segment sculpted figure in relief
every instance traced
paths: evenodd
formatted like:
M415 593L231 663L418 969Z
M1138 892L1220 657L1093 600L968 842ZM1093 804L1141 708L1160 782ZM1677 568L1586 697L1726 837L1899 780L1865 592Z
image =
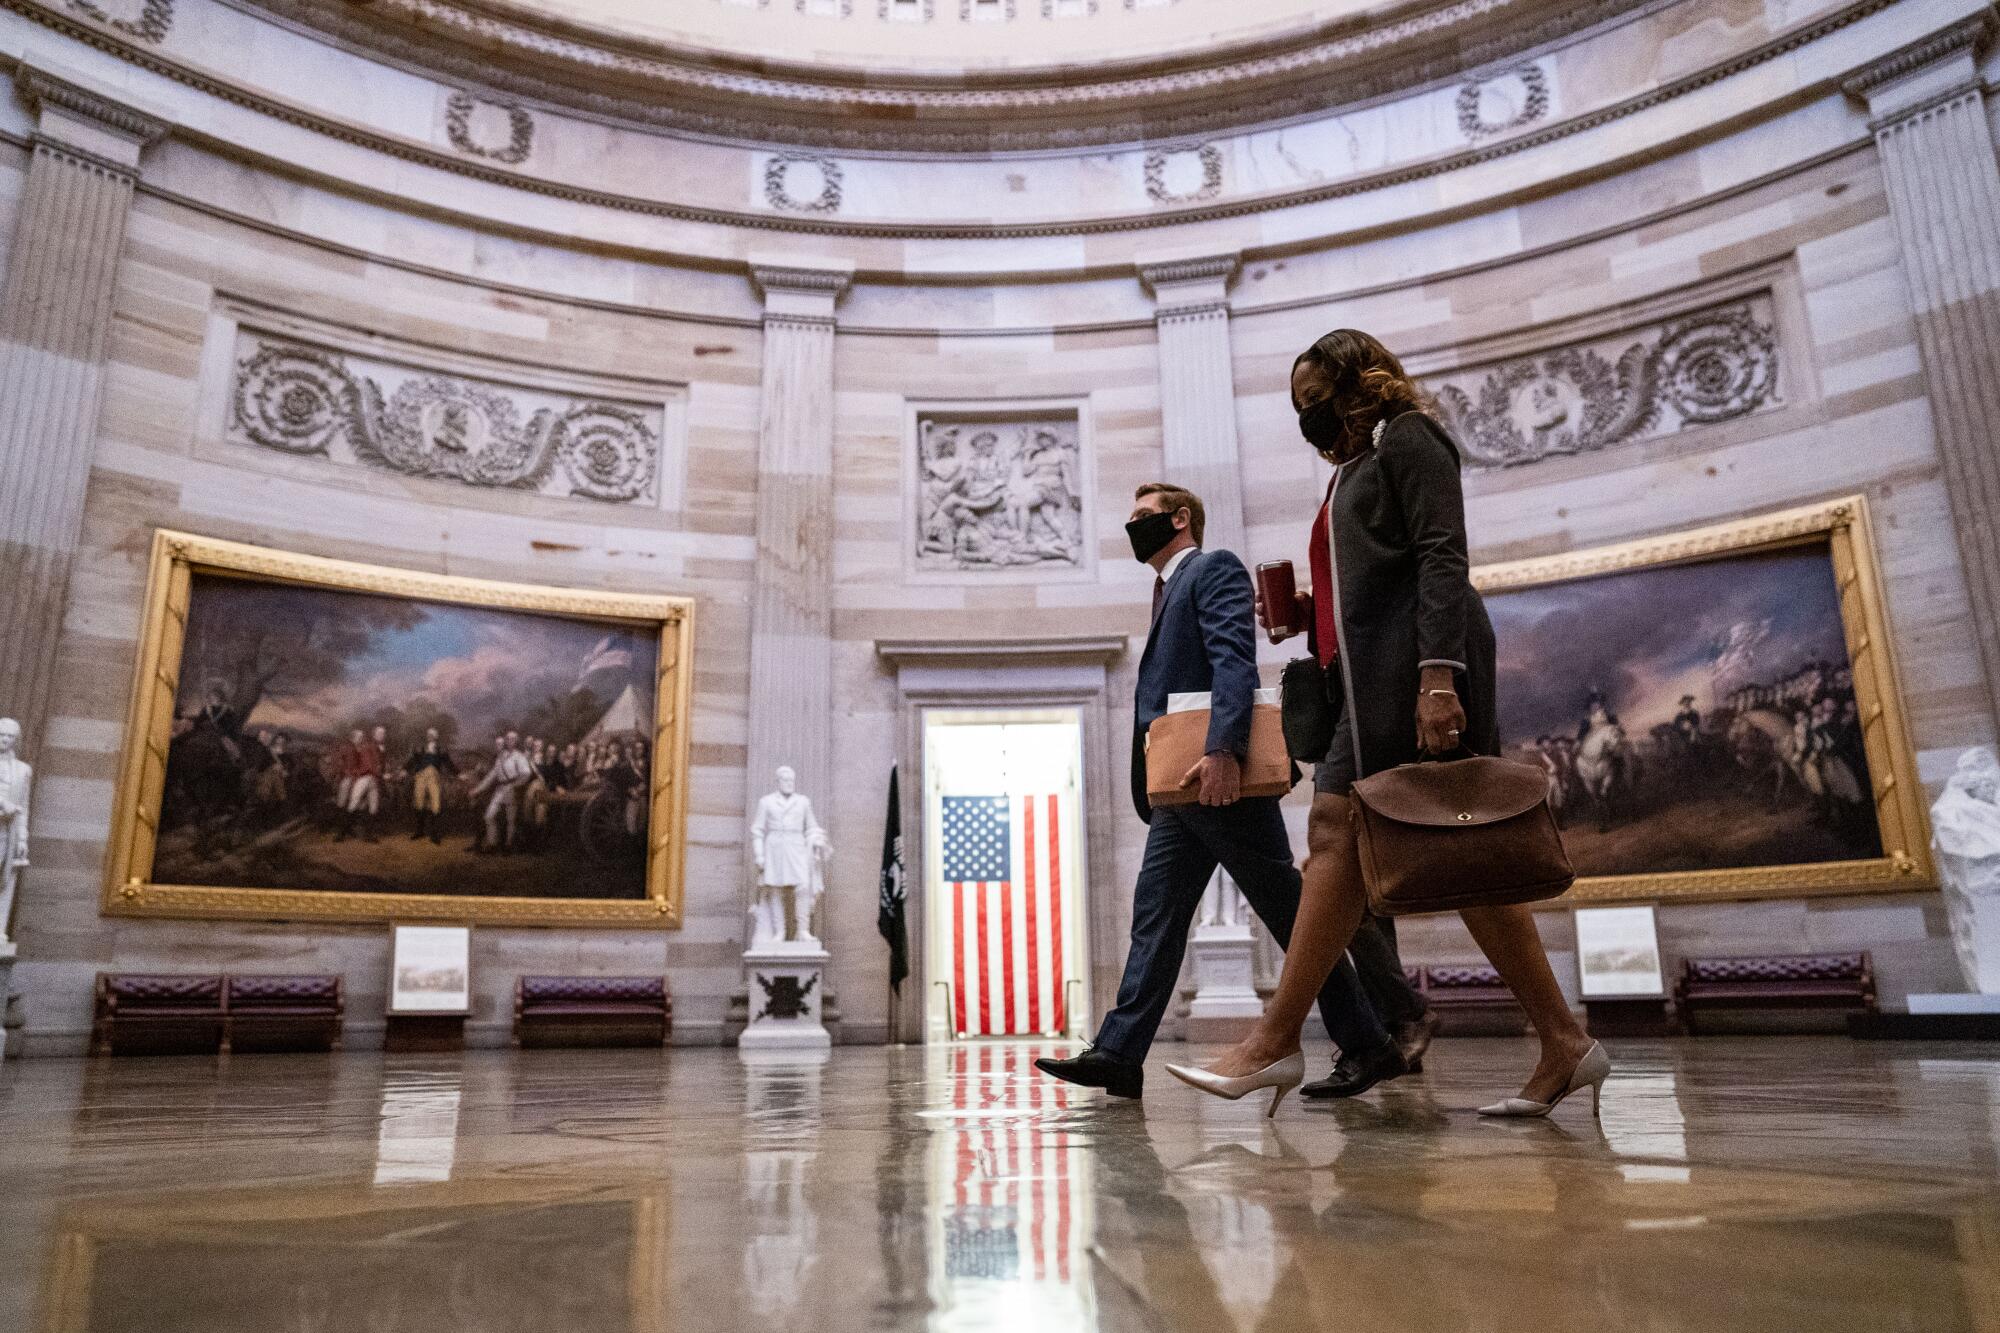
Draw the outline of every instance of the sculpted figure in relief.
M922 422L919 437L919 509L916 534L919 563L928 567L964 569L1080 563L1083 549L1080 455L1076 426L1071 422L977 425Z

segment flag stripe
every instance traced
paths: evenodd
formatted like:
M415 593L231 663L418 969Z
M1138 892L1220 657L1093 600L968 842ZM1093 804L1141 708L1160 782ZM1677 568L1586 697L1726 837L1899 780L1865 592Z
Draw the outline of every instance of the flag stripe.
M1025 912L1025 927L1027 998L1026 1031L1030 1033L1042 1032L1040 997L1041 977L1038 932L1038 905L1034 801L1032 797L1024 797L1022 803L1023 814L1024 870L1023 892Z
M989 936L988 932L986 882L982 880L975 885L976 900L976 945L981 974L978 1001L978 1032L982 1035L991 1034L991 991L992 961L989 956Z
M1019 1033L1015 1019L1015 979L1017 972L1015 965L1014 902L1013 883L1009 881L1000 885L1000 907L1001 977L1003 1033L1010 1035Z
M1067 974L1064 960L1060 857L1061 847L1057 796L1052 794L1047 797L1048 818L1050 926L1052 956L1051 977L1054 988L1054 1029L1059 1034L1067 1034L1066 996Z
M961 1035L967 1033L966 948L966 931L963 886L955 883L950 886L952 901L955 981L953 1002L954 1008L955 1032Z

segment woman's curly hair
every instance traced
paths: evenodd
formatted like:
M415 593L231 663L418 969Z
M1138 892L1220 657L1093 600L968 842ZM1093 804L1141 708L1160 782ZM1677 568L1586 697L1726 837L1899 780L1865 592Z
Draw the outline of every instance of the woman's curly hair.
M1339 413L1346 425L1347 439L1346 458L1357 456L1369 447L1375 425L1410 410L1433 411L1433 403L1408 375L1398 358L1373 336L1355 329L1337 329L1320 337L1295 359L1293 371L1301 364L1311 364L1321 371L1332 387L1331 399L1340 404ZM1342 461L1331 453L1325 453L1330 462Z

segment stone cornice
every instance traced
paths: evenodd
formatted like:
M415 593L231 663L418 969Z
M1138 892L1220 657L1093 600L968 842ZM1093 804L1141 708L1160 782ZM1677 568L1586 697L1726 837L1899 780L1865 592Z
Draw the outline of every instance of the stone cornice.
M1966 18L1904 47L1844 80L1841 88L1849 96L1865 102L1886 86L1920 72L1927 67L1958 54L1976 56L1991 36L1994 19L1989 11Z
M188 67L118 35L55 12L37 0L0 0L0 6L130 63L262 115L400 159L491 183L593 206L696 223L761 231L901 239L1000 239L1117 233L1227 219L1348 197L1424 179L1530 150L1650 109L1787 54L1889 7L1895 0L1860 0L1714 65L1616 103L1494 143L1278 194L1233 198L1139 214L1011 223L909 223L742 211L635 197L503 170L341 121L332 120ZM232 156L256 158L212 141L209 146Z
M23 62L16 70L15 82L20 95L31 109L40 112L53 108L88 121L142 148L164 137L170 127L169 121L60 76L40 67Z
M366 7L309 0L222 0L407 67L437 73L511 97L611 119L738 141L888 152L1035 151L1170 139L1287 120L1453 77L1656 4L1658 0L1420 0L1372 23L1341 19L1285 41L1232 52L1189 52L1134 67L972 72L943 79L865 71L718 65L715 54L633 42L550 20L482 9L475 0L372 0Z

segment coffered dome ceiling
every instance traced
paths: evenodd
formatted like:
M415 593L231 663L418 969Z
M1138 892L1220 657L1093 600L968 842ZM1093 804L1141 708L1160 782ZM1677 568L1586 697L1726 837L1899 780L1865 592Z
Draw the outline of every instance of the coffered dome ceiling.
M344 40L514 97L729 139L884 151L985 152L1132 143L1280 121L1455 76L1645 3L1636 0L1199 0L503 0L246 0L298 24L332 31Z

